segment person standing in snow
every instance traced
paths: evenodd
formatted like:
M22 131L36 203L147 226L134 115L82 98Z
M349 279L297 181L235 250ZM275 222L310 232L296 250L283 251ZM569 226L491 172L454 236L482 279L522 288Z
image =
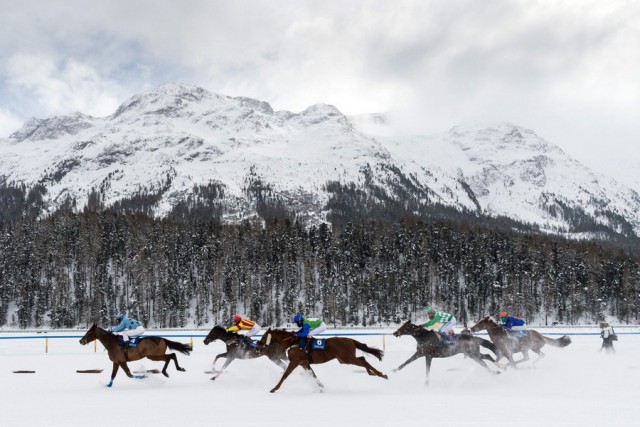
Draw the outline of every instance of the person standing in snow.
M618 339L613 329L609 324L605 322L600 323L601 332L600 336L603 341L600 350L601 351L604 349L608 353L614 353L615 355L615 350L613 346L613 341Z

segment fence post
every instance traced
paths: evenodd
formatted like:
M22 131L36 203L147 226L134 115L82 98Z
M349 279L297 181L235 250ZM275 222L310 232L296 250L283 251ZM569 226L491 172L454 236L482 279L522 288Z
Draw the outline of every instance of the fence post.
M46 337L45 340L45 353L48 353L48 337Z
M97 352L97 341L99 340L96 340L98 339L94 340L94 353Z
M190 339L190 344L193 349L193 336L191 336Z
M386 349L386 342L385 338L386 336L383 332L382 337L382 341L383 353Z

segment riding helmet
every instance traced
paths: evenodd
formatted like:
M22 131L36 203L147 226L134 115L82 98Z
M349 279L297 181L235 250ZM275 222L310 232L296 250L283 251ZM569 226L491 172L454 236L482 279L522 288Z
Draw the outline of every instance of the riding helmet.
M237 315L233 317L233 322L236 323L242 320L241 316Z
M293 322L295 323L299 323L304 321L303 315L297 314L293 317Z
M429 307L426 311L427 315L434 314L436 313L436 311L434 307Z
M504 311L500 313L500 317L503 318L504 318L508 317L508 313L505 311Z
M120 320L124 318L125 317L124 314L120 313L117 313L115 316L116 319Z

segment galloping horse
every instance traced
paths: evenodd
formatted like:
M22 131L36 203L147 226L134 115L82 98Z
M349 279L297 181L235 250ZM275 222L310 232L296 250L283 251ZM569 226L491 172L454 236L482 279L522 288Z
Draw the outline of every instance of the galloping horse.
M162 372L167 378L169 376L166 370L170 361L173 360L178 371L186 371L178 365L177 357L175 353L165 354L167 348L178 351L187 355L193 350L190 345L172 341L165 338L157 337L141 337L136 348L124 348L119 342L117 336L93 324L93 325L79 341L81 345L85 345L97 339L107 349L109 358L113 363L113 368L110 383L106 386L111 387L120 366L129 378L134 378L127 365L127 362L147 358L154 361L163 361L165 362Z
M425 384L429 385L429 377L432 360L434 358L444 358L453 356L461 353L470 358L492 373L499 374L500 372L494 372L487 366L484 360L489 360L495 364L495 360L490 355L481 353L479 347L482 346L496 353L496 347L490 342L478 337L474 337L469 334L458 334L454 344L443 343L437 332L426 329L421 326L413 324L407 320L398 330L393 333L394 336L399 337L403 335L409 335L416 339L417 343L417 348L415 354L397 368L392 371L396 372L399 371L412 362L421 357L425 357L426 369L426 377Z
M535 352L539 356L535 363L545 356L541 349L546 343L559 348L568 346L571 342L570 336L565 335L556 339L546 337L534 330L527 330L527 335L518 338L507 332L488 315L475 324L471 329L472 332L477 332L481 330L486 330L491 340L497 347L497 362L505 356L509 361L509 365L515 368L516 364L513 358L514 353L522 352L523 358L516 363L520 363L529 360L528 350Z
M310 350L309 354L305 353L298 345L299 339L294 332L278 329L268 329L260 340L259 346L270 346L278 343L287 349L289 364L278 384L269 392L273 393L279 389L284 381L297 366L301 366L312 374L319 388L324 388L309 364L321 364L336 358L340 364L349 364L364 367L369 375L381 377L388 380L387 376L370 365L363 356L356 357L356 349L373 355L381 361L383 352L378 349L370 347L365 344L349 338L339 337L326 338L325 350Z
M286 369L286 358L285 349L283 346L276 344L267 347L255 348L249 346L242 343L242 337L236 333L227 332L224 327L217 325L212 328L204 340L204 344L207 345L211 342L219 339L226 344L226 352L217 355L214 360L214 366L219 358L227 358L220 371L224 370L234 359L251 359L263 356L267 356L270 360L282 368ZM210 379L215 380L218 376L216 375Z

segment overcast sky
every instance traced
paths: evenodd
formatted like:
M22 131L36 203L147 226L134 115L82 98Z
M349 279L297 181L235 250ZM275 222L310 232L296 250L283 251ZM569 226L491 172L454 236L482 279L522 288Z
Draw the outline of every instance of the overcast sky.
M298 111L318 102L333 104L346 114L389 112L407 133L439 133L456 124L510 122L529 128L583 162L611 174L621 173L615 158L622 155L626 164L640 158L640 2L611 0L537 1L427 0L345 1L214 1L112 0L106 1L0 0L0 137L6 137L31 117L44 117L78 111L95 116L108 116L128 97L164 83L180 82L227 95L252 97L270 102L274 108Z

